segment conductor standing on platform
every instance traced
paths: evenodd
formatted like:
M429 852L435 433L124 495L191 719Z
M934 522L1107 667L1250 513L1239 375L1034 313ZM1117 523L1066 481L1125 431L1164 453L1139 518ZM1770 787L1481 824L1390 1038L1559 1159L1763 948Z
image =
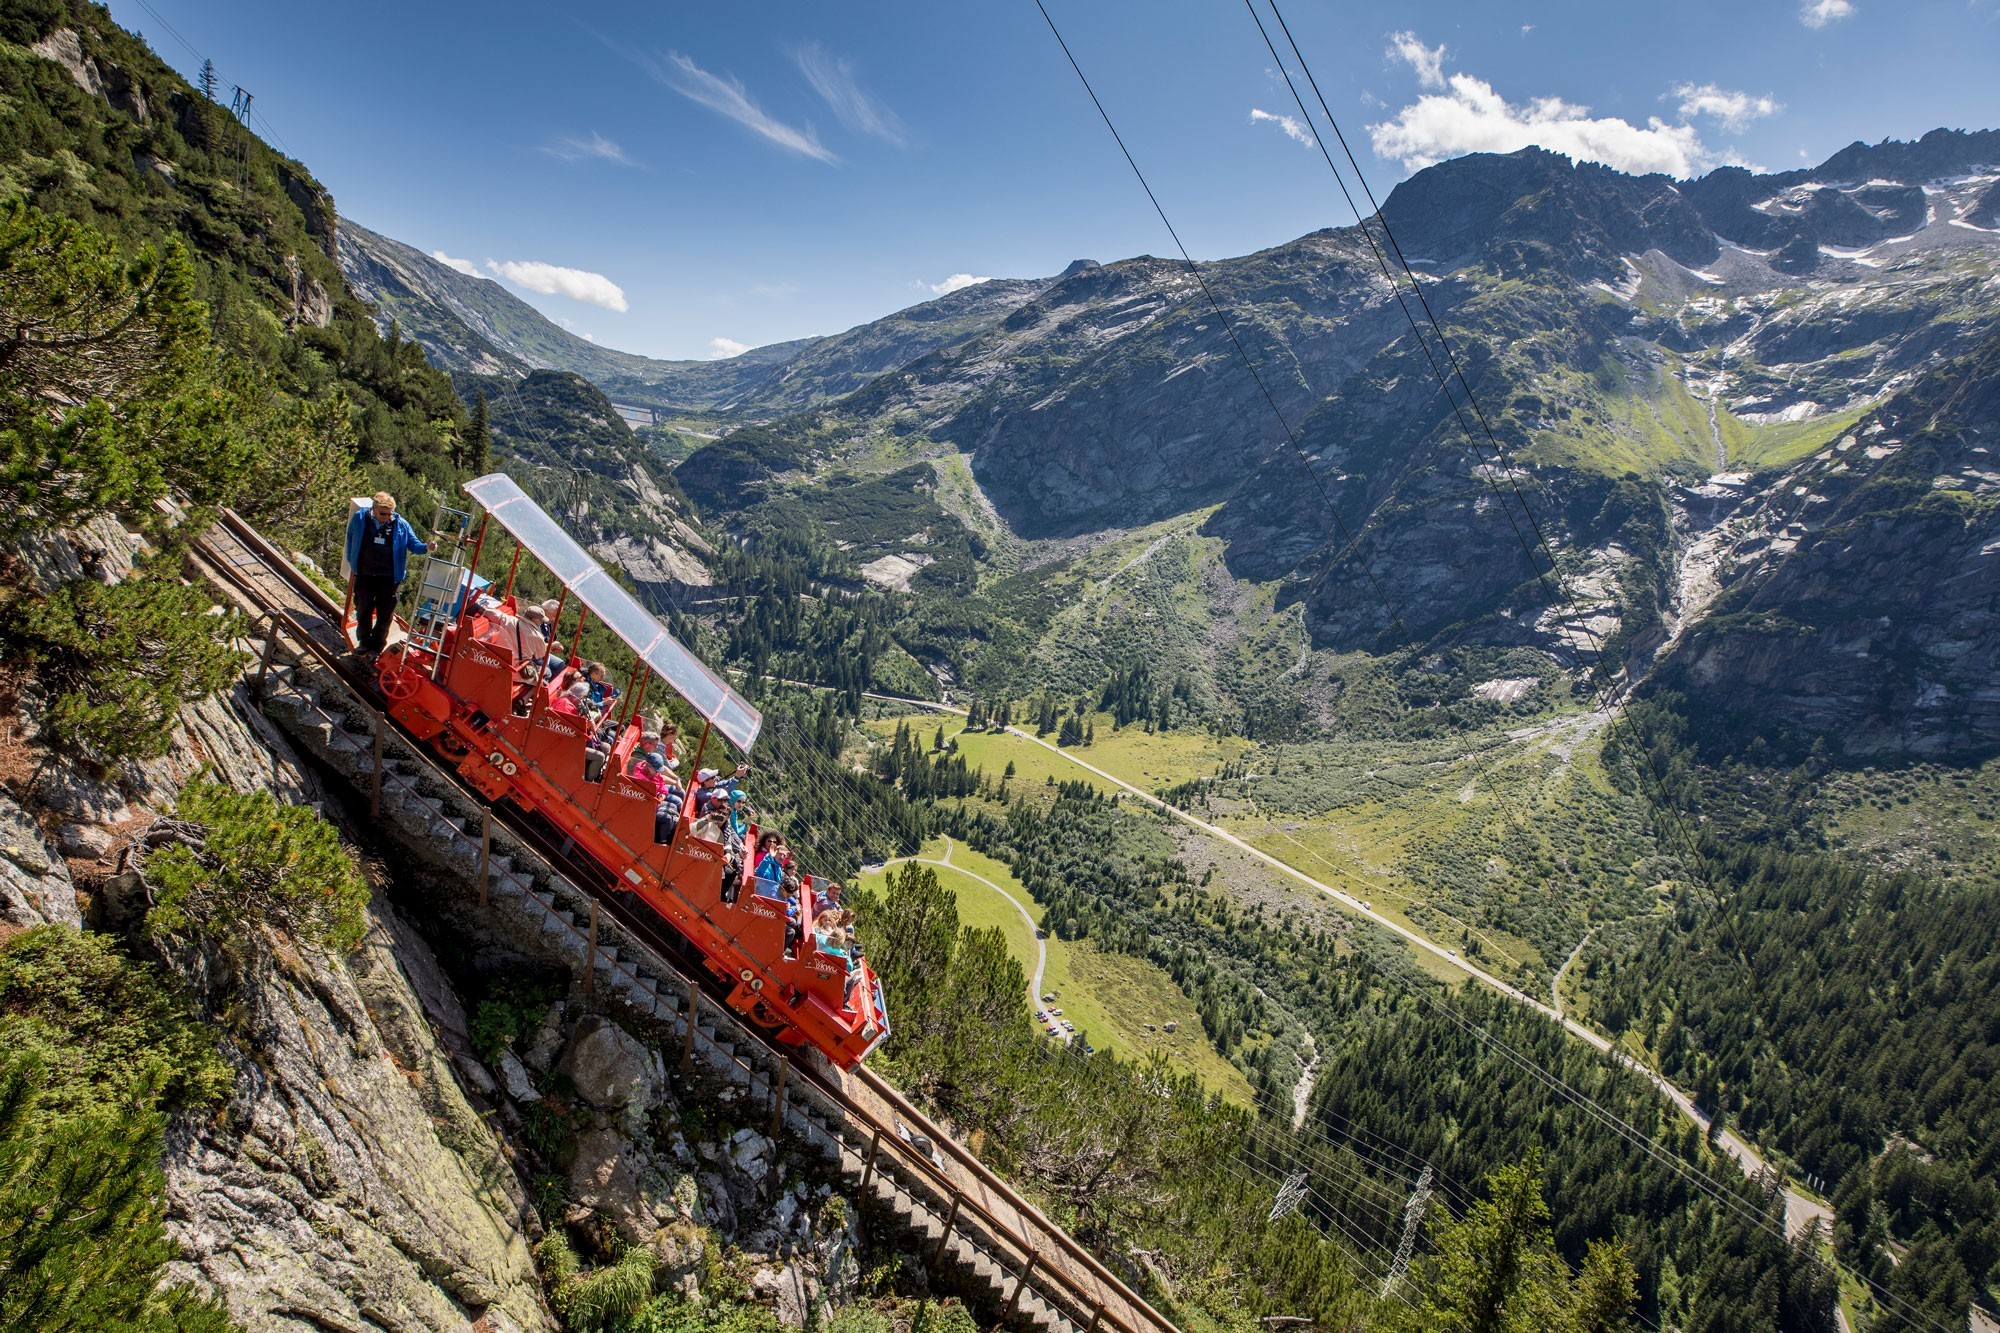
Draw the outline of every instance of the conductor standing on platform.
M352 572L353 601L356 618L356 653L371 658L383 652L393 623L399 586L406 574L406 557L409 552L427 553L427 546L396 510L396 500L385 491L374 495L372 509L354 513L346 535L346 556Z

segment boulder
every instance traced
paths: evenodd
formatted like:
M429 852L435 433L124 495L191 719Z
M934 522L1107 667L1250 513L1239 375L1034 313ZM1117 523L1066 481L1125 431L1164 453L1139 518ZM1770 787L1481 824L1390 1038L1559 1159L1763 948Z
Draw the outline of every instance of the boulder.
M80 929L82 922L68 868L47 847L36 824L16 802L0 792L0 921L20 928L59 923Z
M770 1302L775 1318L786 1327L803 1328L807 1321L810 1299L807 1281L796 1263L777 1268L762 1269L752 1275L748 1285L753 1297Z
M700 1228L683 1220L661 1228L652 1239L651 1247L659 1260L659 1268L656 1274L656 1287L663 1291L674 1291L691 1301L699 1298L701 1277L704 1271L707 1248L706 1237Z
M612 1128L592 1130L579 1137L577 1151L570 1168L568 1194L572 1203L603 1215L627 1241L642 1244L650 1241L656 1228L642 1198L638 1181L645 1154L630 1140Z
M726 1152L730 1161L753 1182L761 1182L774 1165L776 1145L772 1140L753 1129L747 1127L738 1131L727 1142Z
M502 1051L499 1061L500 1081L508 1096L517 1103L528 1104L541 1099L526 1068L511 1049Z
M567 1006L565 1002L558 1001L549 1011L529 1042L522 1058L527 1067L538 1073L548 1073L562 1047L562 1022Z
M59 826L57 837L60 848L65 855L76 859L103 860L112 849L115 839L111 833L95 825L77 822L66 822Z
M32 788L32 797L35 804L70 820L104 825L122 823L132 818L127 799L115 783L92 775L79 765L60 756L52 756L43 767Z
M655 1094L652 1066L646 1047L610 1020L592 1014L580 1021L557 1068L571 1078L582 1100L605 1110L646 1109Z

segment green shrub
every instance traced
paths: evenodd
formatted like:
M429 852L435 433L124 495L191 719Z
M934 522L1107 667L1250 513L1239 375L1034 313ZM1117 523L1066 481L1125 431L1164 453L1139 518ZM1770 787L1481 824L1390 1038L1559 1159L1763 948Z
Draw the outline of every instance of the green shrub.
M211 615L212 597L201 588L182 584L163 560L142 565L125 582L109 587L90 580L71 581L46 598L20 598L0 607L0 653L10 668L35 674L50 698L46 723L55 746L103 764L164 754L179 708L228 686L247 659L230 642L242 628L240 614Z
M206 1104L227 1093L234 1075L217 1051L213 1033L190 1018L185 1001L157 969L122 956L105 936L51 926L24 932L0 948L0 1050L33 1056L42 1063L37 1115L51 1119L108 1104L128 1104L127 1087L136 1082L152 1087L155 1102L170 1111Z
M553 1231L536 1248L552 1306L572 1333L599 1333L624 1329L651 1301L658 1258L643 1245L625 1249L614 1265L588 1270L582 1268L563 1234Z
M241 793L218 783L196 780L184 789L175 814L208 829L201 852L175 843L152 853L145 866L156 891L156 902L146 921L154 936L190 934L217 939L259 926L273 927L298 941L344 952L356 947L366 931L369 891L351 853L343 846L335 829L313 809L281 804L268 791Z
M560 993L560 987L551 982L509 975L495 979L475 1007L469 1026L469 1037L475 1053L484 1061L493 1063L499 1060L501 1053L538 1026Z
M163 1286L164 1265L176 1255L161 1226L166 1204L160 1162L166 1113L210 1103L228 1091L232 1071L158 971L121 955L105 938L47 926L17 936L0 948L0 1155L0 1331L125 1329L126 1333L217 1333L229 1327L221 1311L180 1286Z

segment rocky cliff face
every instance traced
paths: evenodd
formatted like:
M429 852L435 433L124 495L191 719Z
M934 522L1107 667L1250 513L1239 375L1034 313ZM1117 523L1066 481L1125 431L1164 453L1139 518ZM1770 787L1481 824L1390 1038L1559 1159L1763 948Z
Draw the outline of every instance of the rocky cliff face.
M1732 744L1758 733L1796 750L1820 737L1833 752L1856 758L1979 759L2000 748L2000 337L1970 356L1942 367L1865 417L1829 451L1797 465L1726 520L1722 595L1666 662L1661 681L1686 692L1709 740Z

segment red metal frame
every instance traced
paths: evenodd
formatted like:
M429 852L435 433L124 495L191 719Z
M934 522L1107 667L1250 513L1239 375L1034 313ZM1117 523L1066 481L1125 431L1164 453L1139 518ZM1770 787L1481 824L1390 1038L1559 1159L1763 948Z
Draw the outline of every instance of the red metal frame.
M754 892L758 830L745 843L742 883L730 902L722 896L726 849L692 832L693 768L670 843L654 842L656 798L624 771L642 729L640 706L648 680L642 668L618 737L597 784L583 781L589 721L544 707L551 684L541 672L526 717L514 714L516 669L510 650L480 639L478 624L487 617L468 601L441 657L404 645L378 659L378 673L390 716L413 737L453 761L466 781L490 802L506 798L541 815L703 953L711 971L731 987L726 1002L789 1043L809 1042L845 1069L857 1063L889 1033L879 982L865 961L857 962L851 1005L845 1000L848 960L818 951L809 914L813 902L812 879L803 876L799 939L795 954L786 954L786 903ZM513 614L512 571L501 606ZM488 520L483 518L474 549L475 566Z

